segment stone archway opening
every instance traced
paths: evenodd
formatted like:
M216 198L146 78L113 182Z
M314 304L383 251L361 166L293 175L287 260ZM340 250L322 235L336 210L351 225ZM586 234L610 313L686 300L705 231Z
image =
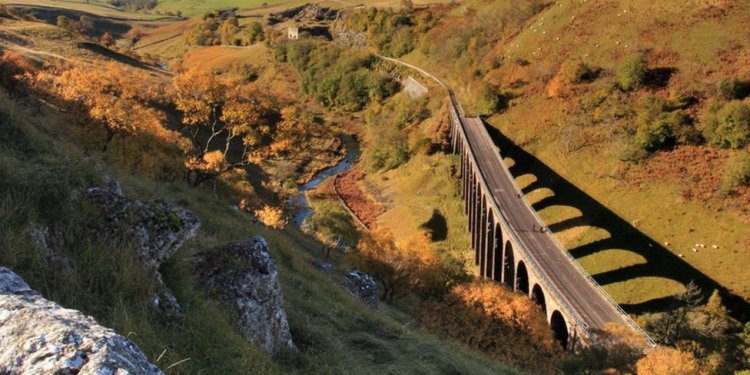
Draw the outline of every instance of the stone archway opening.
M569 334L567 325L564 318L561 313L556 309L552 314L550 320L550 324L555 338L562 346L565 351L568 347Z
M487 221L484 230L486 233L486 242L483 251L486 252L482 275L485 278L493 278L495 259L495 216L493 211L488 206Z
M503 277L503 281L509 288L513 289L515 280L515 269L513 249L511 242L507 242L505 246L504 255L503 257L504 261Z
M502 230L499 223L495 225L494 232L494 238L493 261L494 259L492 279L498 282L502 282L503 255L503 251L502 246L503 245Z
M527 295L529 294L529 282L528 273L524 262L520 261L517 267L516 274L516 284L515 289L518 291L523 293Z
M531 298L535 303L541 307L542 311L546 314L546 303L544 293L542 289L539 284L535 284L532 288L531 294Z

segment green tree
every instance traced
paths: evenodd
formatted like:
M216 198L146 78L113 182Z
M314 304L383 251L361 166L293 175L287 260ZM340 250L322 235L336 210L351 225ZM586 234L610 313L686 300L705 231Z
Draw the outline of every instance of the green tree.
M725 148L733 148L735 149L743 147L750 142L750 105L746 103L738 101L734 101L721 105L716 102L709 104L702 117L700 125L700 129L707 140L714 145Z
M668 114L664 114L657 119L656 121L644 124L638 127L635 138L636 144L641 148L649 152L652 152L660 148L669 142L673 141L674 137Z
M502 97L498 89L492 85L486 82L482 82L480 86L478 95L475 103L477 114L482 115L489 115L493 114L502 108Z
M564 62L562 65L559 73L564 82L571 84L575 84L585 82L591 80L594 75L593 71L588 65L582 61L574 60Z
M729 194L737 188L741 186L750 185L750 153L746 152L741 152L741 153L729 159L724 168L722 175L722 179L720 187L720 192L724 194Z
M730 77L732 78L727 78L721 81L719 85L719 90L724 99L729 100L743 99L750 95L750 82L743 81L735 77Z
M246 26L248 40L250 44L263 41L264 39L264 33L262 25L258 21L253 21Z
M616 74L618 82L621 88L626 91L632 91L641 88L645 83L648 70L645 58L641 55L634 55L627 58L622 62L617 70L617 74Z

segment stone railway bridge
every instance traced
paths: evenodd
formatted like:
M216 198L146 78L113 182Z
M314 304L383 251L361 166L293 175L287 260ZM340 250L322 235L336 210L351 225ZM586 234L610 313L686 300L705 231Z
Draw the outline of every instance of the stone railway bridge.
M653 346L653 341L628 316L572 257L549 231L520 191L480 118L464 118L454 95L450 92L451 123L450 134L453 152L460 155L460 168L462 183L462 195L465 200L465 211L469 218L468 228L471 234L476 263L482 277L506 284L512 290L526 294L542 308L557 340L565 349L572 349L578 344L595 344L596 338L591 334L612 323L632 329Z
M462 181L462 190L475 259L482 277L502 283L515 291L526 294L541 307L557 339L565 349L574 349L576 345L596 344L596 331L602 331L609 323L629 328L653 347L654 342L598 284L555 238L520 191L480 118L465 118L453 91L439 78L414 65L384 56L377 56L384 60L408 67L435 81L448 91L450 103L450 136L453 152L460 155L460 173Z

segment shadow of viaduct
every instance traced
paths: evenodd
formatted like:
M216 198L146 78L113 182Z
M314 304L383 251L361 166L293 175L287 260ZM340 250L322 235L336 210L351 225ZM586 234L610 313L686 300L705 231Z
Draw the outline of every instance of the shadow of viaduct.
M509 168L514 177L529 174L535 176L537 180L522 189L524 194L542 188L547 188L553 191L555 195L545 197L531 206L537 211L553 206L566 206L573 207L581 211L581 215L548 225L551 231L555 232L583 225L588 225L605 230L611 235L607 238L595 241L568 250L577 259L611 249L621 249L642 256L647 262L632 265L592 275L595 280L603 286L640 277L659 277L673 280L685 286L692 281L701 288L706 298L714 289L719 290L726 305L733 317L745 322L750 316L750 304L739 296L734 294L633 226L627 221L561 176L538 159L515 144L497 129L487 126L487 130L495 144L500 148L502 156L514 160L514 165ZM623 308L632 313L656 312L670 310L676 301L674 296L653 299L635 304L622 304Z

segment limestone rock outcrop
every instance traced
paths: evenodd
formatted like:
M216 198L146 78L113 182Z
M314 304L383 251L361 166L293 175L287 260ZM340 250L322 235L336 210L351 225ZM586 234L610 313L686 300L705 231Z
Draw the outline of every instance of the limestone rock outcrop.
M78 311L63 308L57 304L43 298L40 294L33 290L18 276L6 268L0 267L0 374L119 374L134 374L154 375L162 373L157 367L149 362L145 356L131 341L109 329L98 325L96 321Z
M159 285L158 289L149 301L152 308L167 318L178 318L183 316L182 309L174 295L164 284L158 270L161 264L172 256L183 243L195 236L201 224L199 218L189 211L165 200L145 201L134 200L123 196L120 186L114 179L110 181L107 189L91 188L86 191L86 198L96 206L101 215L101 219L91 230L92 236L116 246L120 245L135 246L135 250L141 262L154 272L154 276Z
M112 248L132 249L146 268L152 271L159 287L149 301L152 308L166 318L178 318L183 316L182 309L174 295L164 284L159 269L162 263L174 255L181 245L195 236L201 224L199 218L189 211L165 200L141 201L125 197L119 183L105 174L104 179L106 188L90 188L78 194L77 199L93 204L98 220L92 220L86 229L90 237L107 244ZM59 253L66 241L66 237L59 229L34 224L28 228L27 233L34 242L41 259L51 265L61 269L70 268L70 261Z
M201 253L201 261L198 267L199 274L207 286L218 293L227 303L235 308L239 318L238 324L243 335L250 341L258 345L270 354L286 350L296 350L292 338L283 304L281 289L278 281L276 267L268 251L268 244L262 236L255 236L246 241L230 243L217 250Z
M156 270L165 261L171 257L184 242L194 237L201 223L198 217L188 210L178 207L173 203L165 200L141 201L131 199L119 194L117 190L91 188L86 191L87 198L97 206L102 217L98 225L92 229L92 234L98 238L114 244L134 244L139 258L148 268Z
M351 293L367 306L371 308L377 308L379 303L377 288L377 284L374 278L367 274L357 270L353 270L347 274L345 281L345 285L349 291Z

